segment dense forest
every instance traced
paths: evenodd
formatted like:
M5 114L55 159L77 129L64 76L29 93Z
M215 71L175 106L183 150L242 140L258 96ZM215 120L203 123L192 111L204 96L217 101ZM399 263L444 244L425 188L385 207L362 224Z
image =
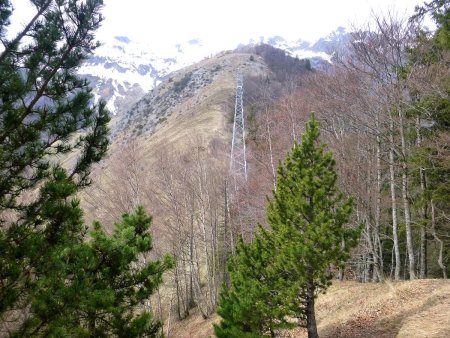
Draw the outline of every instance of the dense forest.
M400 18L391 13L374 17L370 23L353 32L350 43L333 56L332 63L314 70L309 61L293 58L268 44L241 48L234 52L246 54L249 64L262 57L269 70L266 76L244 75L244 108L246 115L248 178L229 174L229 145L214 139L207 143L192 137L183 150L167 144L148 168L138 139L118 146L107 156L111 142L108 127L110 119L103 102L93 105L89 83L76 75L76 68L98 47L93 34L102 22L102 0L33 0L37 14L13 39L6 36L12 11L10 0L0 0L0 167L0 336L150 337L170 335L171 316L181 320L197 310L205 320L217 311L223 320L214 327L217 337L275 337L280 331L297 326L307 327L309 337L318 337L314 316L314 300L334 279L376 282L448 277L450 273L450 110L449 96L450 18L448 0L435 0L417 8L413 18ZM430 15L437 27L429 32L422 23ZM158 216L158 226L151 227L152 219L143 208ZM103 221L87 225L83 215ZM80 205L91 205L89 212Z

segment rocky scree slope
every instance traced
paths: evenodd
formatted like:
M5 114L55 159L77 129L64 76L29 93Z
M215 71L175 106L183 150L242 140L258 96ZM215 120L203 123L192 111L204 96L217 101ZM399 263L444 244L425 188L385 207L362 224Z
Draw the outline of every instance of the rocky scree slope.
M262 57L246 53L223 52L211 58L202 61L172 74L131 107L127 113L120 115L112 129L113 138L122 142L138 137L149 137L171 119L187 115L195 121L195 114L210 110L213 115L218 108L222 117L226 117L234 113L234 95L236 75L239 71L245 76L267 76L270 72ZM222 126L210 126L214 129Z

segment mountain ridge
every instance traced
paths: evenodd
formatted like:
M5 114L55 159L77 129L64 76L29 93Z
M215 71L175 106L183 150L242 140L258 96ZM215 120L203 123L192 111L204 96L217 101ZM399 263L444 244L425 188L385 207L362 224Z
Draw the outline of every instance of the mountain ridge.
M222 52L215 47L204 44L201 39L196 38L160 49L157 53L152 50L152 46L144 43L139 43L125 36L115 36L104 42L97 50L93 56L87 59L79 70L79 74L91 81L95 101L102 99L106 101L108 109L115 115L123 113L129 110L133 104L174 72L195 63ZM322 62L331 62L333 53L340 44L350 41L350 34L341 27L326 37L320 39L313 43L300 39L289 41L280 36L264 37L253 38L243 43L236 43L236 48L247 45L267 44L285 51L290 55L302 59L309 58L313 67L319 67Z

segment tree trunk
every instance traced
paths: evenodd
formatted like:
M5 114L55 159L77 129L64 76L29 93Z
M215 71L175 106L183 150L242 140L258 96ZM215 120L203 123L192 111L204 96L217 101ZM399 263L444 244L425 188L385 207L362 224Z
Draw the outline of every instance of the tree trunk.
M445 279L447 279L446 268L446 267L443 263L443 251L444 245L443 241L437 236L435 225L436 227L435 210L434 203L432 199L431 204L431 213L432 227L431 225L432 234L434 238L439 244L439 249L438 264L441 269L442 269L443 277Z
M191 307L195 305L194 286L194 279L193 281L194 275L194 270L193 266L194 258L194 235L193 230L191 230L190 241L189 253L190 259L189 257L190 267L189 290L189 307Z
M343 281L344 279L344 270L341 266L338 271L338 277L339 281Z
M206 272L206 277L207 281L206 290L206 300L207 316L212 312L214 307L212 303L212 292L213 294L212 285L212 279L211 281L212 276L210 258L210 254L208 248L208 241L206 233L206 228L205 221L206 223L205 213L205 209L201 201L201 208L199 220L199 224L202 235L203 245L203 250Z
M426 228L424 224L421 224L420 231L420 270L419 275L421 279L423 279L427 278L427 243L426 232Z
M174 280L176 292L177 300L177 309L178 319L182 321L183 317L182 313L184 313L183 298L183 297L180 290L180 283L178 275L178 267L176 263L177 262L175 259L174 276Z
M209 249L209 241L206 229L207 217L207 213L211 206L210 203L210 198L208 188L207 172L203 165L203 163L200 157L200 151L198 151L198 165L197 170L198 182L198 191L197 195L199 207L197 219L202 236L201 238L203 242L203 252L206 271L206 280L207 280L205 301L206 305L206 313L208 317L214 310L213 297L212 269L211 264L211 255ZM201 277L199 272L199 281Z
M367 234L366 235L367 245L369 249L368 252L364 252L364 260L363 258L364 264L364 282L368 281L370 277L370 272L372 264L372 262L375 262L375 258L376 252L374 249L372 241L371 231L372 227L370 224L368 219L366 219L366 230ZM374 279L376 274L375 270L376 270L375 264L373 264L373 274L372 279Z
M400 280L400 268L401 264L400 257L400 252L398 238L397 210L397 206L395 186L394 149L395 146L394 141L394 123L393 118L394 117L390 116L390 131L389 136L390 140L389 159L390 181L391 198L392 218L393 235L393 239L395 258L395 265L394 280Z
M411 222L410 205L409 201L407 183L408 179L407 174L407 166L404 162L402 170L403 170L402 175L402 193L404 212L405 223L406 231L406 235L407 249L408 259L409 277L411 280L416 278L415 269L415 259L413 247L412 233Z
M191 205L190 224L190 232L189 259L190 274L189 285L189 307L191 307L195 305L196 304L194 290L194 272L195 274L194 265L194 200L192 195Z
M419 277L422 279L426 278L427 274L427 259L426 261L427 253L426 225L425 219L426 221L428 217L427 205L425 201L421 209L421 216L422 220L420 223L420 268ZM420 182L421 192L423 196L425 194L426 186L426 178L424 168L420 166L419 171ZM420 131L420 119L418 116L416 119L416 143L418 147L421 147L422 139Z
M184 251L182 255L183 263L183 269L184 289L184 293L185 301L184 299L185 310L184 315L185 319L189 315L189 311L193 305L193 302L192 291L188 291L193 289L189 286L192 285L192 273L188 271L187 265L185 264L189 261L188 260ZM189 281L191 281L191 284L189 284Z
M159 318L161 320L163 320L163 316L162 305L161 298L160 289L158 286L157 291L158 308Z
M224 224L222 252L222 260L221 262L223 271L222 282L226 287L230 287L227 268L227 262L229 254L227 243L229 222L228 205L227 182L225 180L224 195ZM230 240L230 251L233 252L233 248L231 247L232 243Z
M316 338L320 337L318 335L316 322L315 315L315 297L314 299L315 288L314 283L312 279L311 279L307 282L306 305L306 312L307 324L308 338Z
M376 169L377 173L376 192L375 219L375 225L373 243L374 241L374 266L375 272L374 277L374 281L378 281L382 282L384 278L382 268L380 262L383 262L382 250L380 250L380 230L381 208L382 179L381 156L381 139L379 133L379 118L377 114L376 121L376 126L377 130L376 141L377 145L376 148Z
M270 123L268 115L270 115L269 114L266 107L265 121L266 119L266 129L268 142L269 148L269 156L271 169L274 191L276 191L276 171L274 161L272 145L272 139L270 127Z
M404 211L404 215L406 231L406 237L407 247L409 274L410 279L416 279L415 270L415 259L413 247L411 220L410 205L408 193L408 174L407 155L406 142L404 134L404 122L402 110L398 109L400 137L401 138L402 160L402 195Z
M174 296L174 292L173 291L170 299L168 315L167 324L166 337L170 338L171 320L171 310ZM161 335L163 335L163 327L161 327ZM161 321L163 320L161 317Z

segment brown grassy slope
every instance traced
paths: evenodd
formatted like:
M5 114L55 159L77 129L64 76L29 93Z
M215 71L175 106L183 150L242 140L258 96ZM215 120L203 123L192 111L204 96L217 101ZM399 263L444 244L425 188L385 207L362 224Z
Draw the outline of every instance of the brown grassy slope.
M251 54L234 53L228 52L219 54L176 72L146 96L129 112L123 116L123 122L117 122L123 126L113 139L113 145L135 139L149 147L153 148L161 142L177 145L196 135L206 138L216 137L223 134L226 130L223 119L230 117L234 110L235 77L239 69L245 76L260 74L267 75L268 69L261 57L255 57L250 61ZM175 87L178 82L188 74L192 74L188 83L180 92L176 92ZM138 123L142 123L144 132L136 136L133 131ZM154 124L149 129L145 124Z
M197 143L200 139L206 147L212 139L218 139L228 144L232 141L227 126L231 125L229 119L234 112L235 76L239 68L245 74L255 74L267 72L264 68L262 61L259 57L256 62L249 62L249 54L231 54L218 56L201 62L183 70L183 72L188 72L198 68L207 69L213 69L218 66L222 67L217 72L212 82L191 96L187 97L170 109L172 112L150 137L145 137L141 142L147 150L155 154L161 146L169 144L181 148L190 142Z
M353 282L334 282L325 295L320 295L317 300L316 311L320 338L345 338L415 337L419 338L430 337L450 337L450 281L440 280L414 280L416 281L392 282L376 284L365 284ZM217 322L219 317L215 316L205 321L201 320L201 317L193 315L186 320L177 323L171 333L170 337L189 338L199 338L208 337L213 335L212 323ZM307 337L306 331L302 329L297 329L290 332L285 332L283 337Z
M254 56L250 62L250 54L225 52L205 60L172 74L171 78L164 81L154 91L146 96L128 121L125 115L115 120L111 127L118 130L112 137L109 153L110 157L104 160L92 173L94 184L83 192L80 196L86 213L85 217L89 225L96 218L107 226L111 223L109 210L103 210L101 206L90 203L86 195L95 194L100 190L108 191L110 185L117 186L128 184L119 177L113 177L114 183L110 184L111 177L106 177L104 168L111 168L124 151L124 144L135 143L143 155L139 165L145 172L145 177L154 177L160 174L156 165L159 160L169 149L181 153L190 153L195 148L201 147L211 152L213 147L225 149L228 154L228 148L231 141L231 124L230 119L234 111L236 76L238 69L246 76L265 75L269 72L261 57ZM189 85L179 93L173 92L174 85L188 73L195 73L200 71L210 75L212 81L196 86ZM117 219L122 213L130 210L123 210L118 206L113 206L117 213L113 218ZM143 133L136 133L136 125L143 125ZM140 203L147 207L146 199L144 195ZM220 156L219 161L228 161L227 156ZM155 225L161 218L149 209L155 215ZM141 103L152 97L148 104ZM117 195L117 191L111 192L112 195ZM121 122L123 129L117 127ZM156 243L161 239L155 238ZM105 213L109 217L102 217Z

